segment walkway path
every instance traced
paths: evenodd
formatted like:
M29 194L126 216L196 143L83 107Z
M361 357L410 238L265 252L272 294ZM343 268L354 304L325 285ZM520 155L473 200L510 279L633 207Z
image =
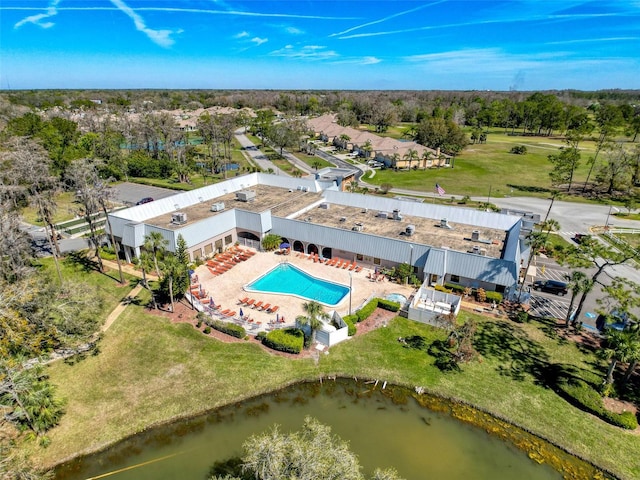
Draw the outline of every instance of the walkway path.
M116 307L108 316L104 324L101 329L102 332L106 331L120 315L124 310L133 300L139 294L143 287L140 283L134 287L126 297L121 300L121 301Z

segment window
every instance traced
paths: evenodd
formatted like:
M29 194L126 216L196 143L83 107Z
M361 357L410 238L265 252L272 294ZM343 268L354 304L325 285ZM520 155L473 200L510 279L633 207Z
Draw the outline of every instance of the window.
M381 259L379 258L374 258L373 264L374 263L376 265L381 265Z
M231 244L233 240L232 239L232 235L227 235L224 240L225 242L225 246Z
M210 255L213 251L213 245L211 244L207 244L209 245L205 245L204 250L205 255Z
M357 254L356 257L357 261L363 261L364 257L362 254Z
M200 249L195 249L193 252L193 257L194 259L198 259L202 257L202 250Z
M215 252L217 253L221 253L222 249L222 241L221 239L215 241Z
M450 277L450 281L455 283L459 283L460 282L460 278L459 275L453 275L453 273Z

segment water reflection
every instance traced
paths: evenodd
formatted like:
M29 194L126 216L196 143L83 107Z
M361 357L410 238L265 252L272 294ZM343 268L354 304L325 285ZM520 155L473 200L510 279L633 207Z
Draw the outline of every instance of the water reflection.
M442 478L456 480L510 478L541 480L561 479L562 475L546 464L541 465L530 459L526 453L499 438L513 436L491 434L470 424L453 419L450 415L476 423L487 417L463 406L454 407L421 395L420 402L436 410L425 409L410 390L389 386L383 391L379 385L337 380L329 382L300 384L275 393L223 408L204 416L147 431L123 442L104 452L76 460L60 467L56 473L57 480L71 480L91 478L110 478L117 480L205 479L214 462L223 462L242 454L242 444L251 434L265 431L278 424L283 432L299 430L307 414L332 427L333 432L349 442L351 450L357 454L367 476L376 468L395 468L405 479ZM566 478L593 478L594 469L552 447L547 451L538 446L539 441L525 433L518 431L516 442L530 450L534 459L550 458L552 463L564 466ZM495 423L485 428L493 433L500 433L501 424Z

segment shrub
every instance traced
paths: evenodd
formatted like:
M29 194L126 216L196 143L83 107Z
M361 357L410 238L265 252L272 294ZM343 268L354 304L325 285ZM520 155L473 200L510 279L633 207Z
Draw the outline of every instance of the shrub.
M449 283L447 283L443 286L448 289L449 289L454 293L459 294L463 294L468 287L465 287L461 285Z
M494 302L498 304L502 302L503 298L503 295L499 292L492 291L489 291L485 292L486 297L486 301L490 302Z
M258 341L262 342L263 340L266 336L266 332L265 331L261 331L257 333L255 337Z
M202 324L202 322L198 320L196 324L196 327L197 329L201 328Z
M476 300L479 302L485 302L487 299L486 292L483 288L479 288L476 292Z
M597 416L608 423L623 428L632 430L637 428L638 424L636 416L631 412L624 412L620 414L610 411L605 408L601 397L597 391L581 380L577 380L570 383L560 383L559 387L561 392L570 403L581 409Z
M400 308L400 303L384 299L378 299L377 307L393 312L397 312Z
M203 331L203 333L208 335L209 334L211 333L211 327L207 326Z
M452 290L443 285L437 284L434 287L435 290L447 293L452 293Z
M359 322L364 320L370 316L375 310L377 308L379 299L375 298L372 300L359 310L356 313Z
M342 317L342 318L347 325L348 327L348 335L351 336L355 335L356 331L356 327L355 324L358 320L358 316L354 314L355 315L349 315Z
M518 146L513 146L510 151L510 153L515 154L521 155L525 155L527 153L527 149L526 146L522 145L516 145Z
M265 337L263 338L262 343L269 348L288 353L298 354L302 350L304 342L304 334L302 330L295 328L286 328L288 329L276 330L267 333Z
M242 326L217 320L208 321L208 325L216 330L236 338L244 338L246 335L246 331Z

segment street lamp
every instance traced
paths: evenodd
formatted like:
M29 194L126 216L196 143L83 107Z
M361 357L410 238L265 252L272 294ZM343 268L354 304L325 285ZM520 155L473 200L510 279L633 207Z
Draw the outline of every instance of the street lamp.
M611 205L609 209L605 224L604 228L605 232L608 230L609 226L609 220L612 210L615 210L616 213L620 212L618 211L620 210Z
M350 281L349 288L349 315L353 314L352 313L352 274L353 273L349 272Z

